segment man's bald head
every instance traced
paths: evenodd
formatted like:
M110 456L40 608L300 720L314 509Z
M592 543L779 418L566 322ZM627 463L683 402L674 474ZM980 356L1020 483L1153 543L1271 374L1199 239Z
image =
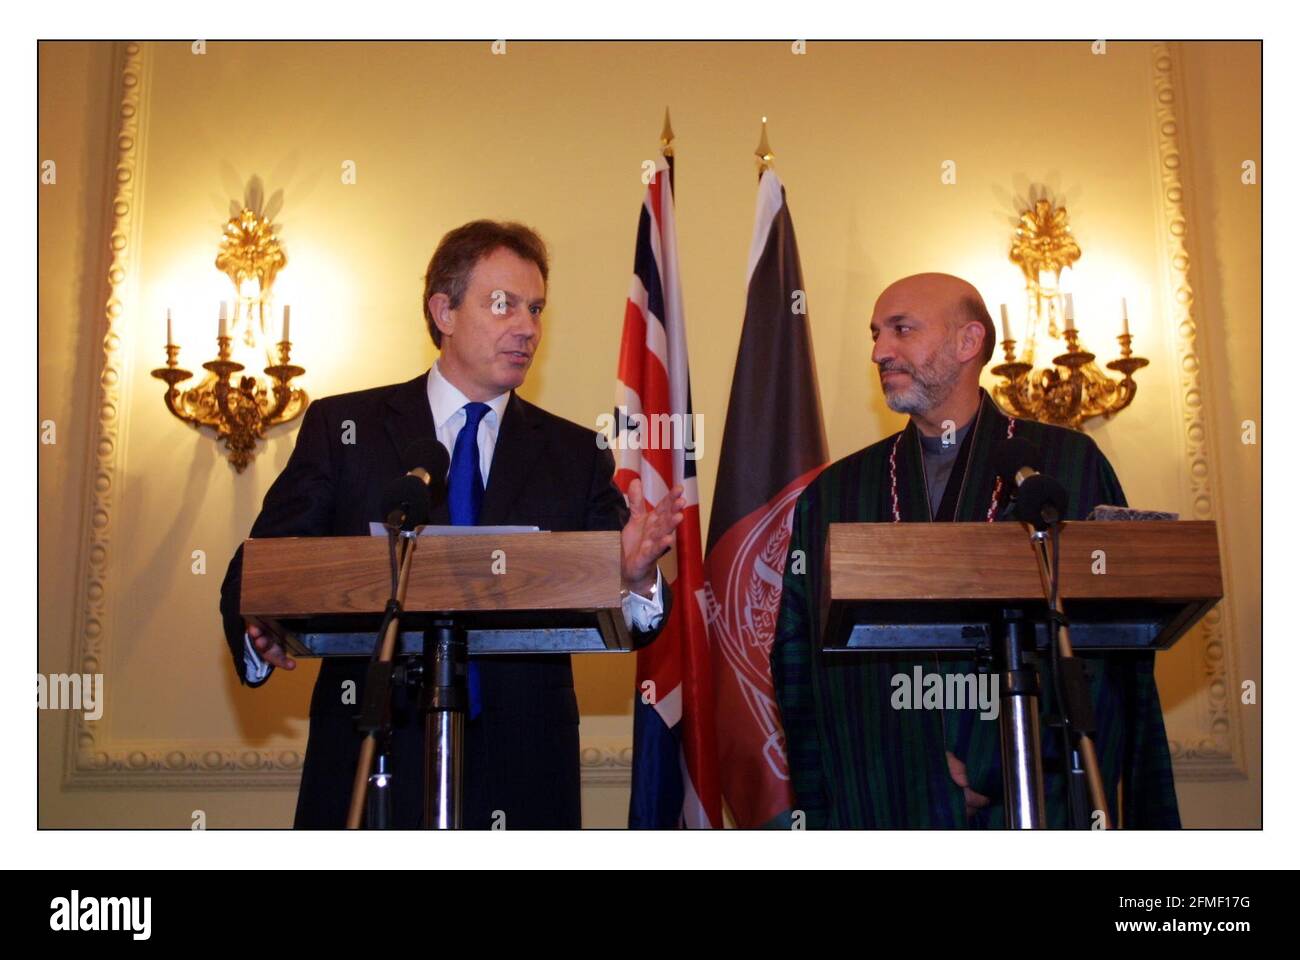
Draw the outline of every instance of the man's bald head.
M992 358L995 348L996 334L993 322L981 295L975 287L967 281L952 275L932 272L912 275L891 283L878 297L872 319L909 315L945 320L950 330L955 331L967 323L979 324L983 331L983 344L980 356L980 370Z
M892 409L928 420L934 412L955 408L962 411L978 401L980 372L992 354L994 337L992 323L978 291L970 283L945 273L922 273L889 284L876 301L871 321L873 342L872 361L877 364L887 405Z

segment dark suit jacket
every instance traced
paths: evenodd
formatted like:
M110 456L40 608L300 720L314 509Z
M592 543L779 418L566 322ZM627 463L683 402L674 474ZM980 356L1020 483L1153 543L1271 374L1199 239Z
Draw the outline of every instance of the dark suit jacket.
M482 714L465 724L465 827L488 827L503 816L505 828L580 827L579 715L568 655L480 657ZM427 373L406 383L319 399L307 408L291 459L268 492L249 537L367 535L369 522L380 519L384 488L407 469L401 454L414 440L436 436L426 388ZM502 419L480 515L482 525L533 525L555 531L620 529L628 517L624 499L612 481L614 466L610 451L599 449L593 432L548 413L512 394ZM366 662L365 658L326 658L313 693L308 743L294 826L343 828L360 741L354 725L355 703L343 703L343 683L354 680L359 704ZM393 770L396 826L419 827L423 791L423 726L415 692L399 688L394 699ZM232 559L222 588L221 613L236 672L245 684L244 627L239 611L242 545ZM633 634L638 646L650 642L654 634ZM445 504L432 522L450 522ZM350 428L354 443L343 442ZM665 621L670 598L665 591Z

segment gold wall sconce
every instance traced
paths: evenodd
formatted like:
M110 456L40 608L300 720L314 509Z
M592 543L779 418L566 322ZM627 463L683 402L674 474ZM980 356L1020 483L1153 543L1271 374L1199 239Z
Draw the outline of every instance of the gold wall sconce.
M1117 381L1097 366L1095 355L1082 346L1074 315L1073 292L1062 290L1062 277L1083 254L1070 231L1067 210L1041 198L1036 200L1032 209L1022 211L1009 258L1021 268L1026 284L1028 321L1023 351L1018 354L1006 303L1000 306L1005 360L990 371L1004 381L995 385L991 394L1001 409L1009 415L1080 429L1085 421L1097 416L1112 417L1131 403L1137 390L1133 374L1150 362L1133 354L1126 298L1120 304L1122 331L1118 338L1120 357L1107 363L1106 368L1122 375ZM1050 338L1065 339L1066 351L1051 358L1050 366L1035 370L1034 353L1044 332Z
M170 308L167 313L166 366L150 372L168 385L163 401L173 415L197 429L209 426L224 443L236 472L242 473L255 454L257 443L268 428L295 419L307 408L308 396L292 382L306 370L290 363L290 307L284 305L280 339L273 344L268 322L272 314L272 290L276 276L288 261L272 218L279 209L279 191L263 206L261 182L253 177L246 190L243 204L232 200L231 215L223 230L215 266L229 277L235 289L233 317L228 315L226 301L220 302L216 358L202 364L208 375L194 387L182 390L177 386L194 375L178 366L179 345L174 341ZM232 358L232 344L239 344L244 358L266 358L262 376L242 374L247 365Z

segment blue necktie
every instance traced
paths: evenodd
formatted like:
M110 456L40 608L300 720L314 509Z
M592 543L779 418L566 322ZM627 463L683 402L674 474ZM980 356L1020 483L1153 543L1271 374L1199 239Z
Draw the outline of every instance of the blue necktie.
M479 424L490 409L488 405L480 402L470 402L464 406L466 421L455 440L448 481L448 500L451 524L456 525L478 525L484 490L478 442ZM474 720L481 711L481 688L477 662L469 661L468 670L469 718Z

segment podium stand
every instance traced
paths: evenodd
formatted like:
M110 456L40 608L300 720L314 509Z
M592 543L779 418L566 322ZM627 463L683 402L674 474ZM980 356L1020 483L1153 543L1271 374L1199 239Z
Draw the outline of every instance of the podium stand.
M557 533L479 534L415 537L395 653L424 679L427 720L426 826L459 827L461 807L460 775L466 694L465 658L485 654L578 653L631 650L633 645L621 609L621 534L616 530ZM288 650L298 657L370 657L394 585L388 539L368 536L248 539L244 543L240 613L261 621L281 636Z
M906 653L953 652L997 661L1001 677L1003 766L1009 826L1042 827L1043 797L1036 686L1024 683L1024 654L1049 647L1048 610L1030 529L1018 523L830 524L825 560L822 650ZM1082 651L1167 649L1192 627L1223 595L1216 524L1202 521L1096 521L1060 523L1059 591L1073 647Z

